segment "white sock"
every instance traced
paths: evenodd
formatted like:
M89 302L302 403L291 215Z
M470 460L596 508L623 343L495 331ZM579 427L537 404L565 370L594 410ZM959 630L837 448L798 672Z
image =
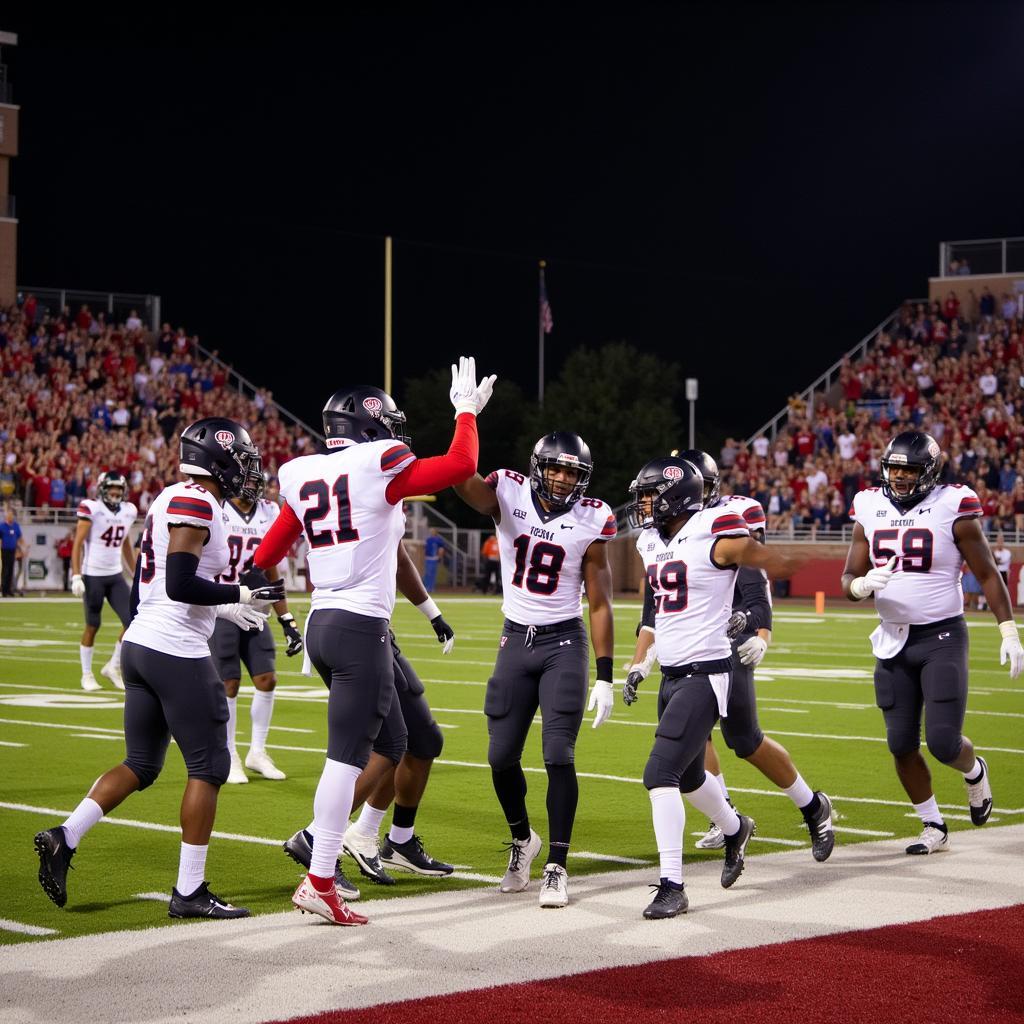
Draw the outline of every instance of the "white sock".
M380 825L388 808L381 809L373 808L367 800L363 805L358 819L355 824L356 831L363 836L376 837L379 833Z
M256 690L253 696L251 707L251 714L252 732L250 746L250 751L264 751L271 720L275 696L272 690L267 692Z
M975 759L973 765L965 772L963 774L965 781L976 782L980 781L980 772L981 766L977 759Z
M698 789L683 794L690 803L704 814L720 828L725 835L733 835L739 830L739 818L735 810L729 805L719 785L710 773L706 772L704 782Z
M399 827L392 823L388 834L389 838L393 843L402 844L409 842L413 838L414 832L413 827Z
M813 792L802 777L798 772L795 782L790 786L782 790L793 802L797 808L802 808L808 805L813 799Z
M80 661L83 674L92 673L92 664L94 651L94 647L88 647L80 645Z
M685 826L685 808L678 789L670 787L658 787L649 791L652 808L653 825L660 858L660 876L676 883L682 884L682 853L683 833Z
M356 781L361 771L357 766L327 759L314 798L314 836L309 873L324 878L333 878L336 862L340 853L344 831L351 811Z
M120 663L121 650L123 641L119 640L115 642L114 650L110 660L119 667Z
M713 777L719 786L724 796L728 800L729 798L729 793L724 778L724 774L713 775Z
M923 823L933 823L944 824L944 819L938 806L936 798L933 796L926 801L918 804L913 804L913 808L920 818Z
M104 812L98 803L87 796L79 804L63 824L66 840L69 847L73 849L77 848L82 837L96 824L103 818Z
M182 841L179 862L178 876L175 887L180 895L186 897L191 896L205 880L205 867L208 849L208 845L191 845Z
M227 725L227 745L232 758L237 758L236 741L237 713L237 697L228 697L227 700L229 715Z

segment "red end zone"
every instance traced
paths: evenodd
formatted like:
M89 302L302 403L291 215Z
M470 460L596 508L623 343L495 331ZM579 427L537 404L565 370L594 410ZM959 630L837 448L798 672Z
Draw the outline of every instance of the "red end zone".
M479 1021L554 1021L560 1024L636 1024L685 1020L701 1024L807 1024L956 1021L972 1023L1024 1021L1024 906L1019 906L754 948L597 971L548 980L295 1018L304 1024L474 1024ZM652 923L650 929L686 927L684 921Z

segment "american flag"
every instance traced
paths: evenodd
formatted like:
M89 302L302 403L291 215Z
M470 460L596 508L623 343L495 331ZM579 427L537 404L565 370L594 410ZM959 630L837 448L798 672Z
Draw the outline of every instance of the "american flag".
M548 298L546 287L545 272L543 268L540 271L539 311L540 324L545 334L551 334L553 327L553 320L551 308Z

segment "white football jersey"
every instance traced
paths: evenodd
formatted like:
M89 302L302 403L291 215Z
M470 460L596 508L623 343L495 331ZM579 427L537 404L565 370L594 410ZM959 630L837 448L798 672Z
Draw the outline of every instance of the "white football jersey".
M392 506L384 495L391 480L415 461L415 456L405 444L389 439L341 446L329 453L300 457L284 464L278 472L282 496L303 526L308 547L307 562L314 589L310 609L337 608L367 616L390 619L396 596L397 547L404 533L404 517L401 502Z
M113 512L99 499L84 499L77 509L77 519L90 522L90 530L86 539L81 574L93 576L109 576L122 572L122 551L123 543L138 515L136 505L123 500L117 512Z
M936 486L908 512L902 512L876 487L856 493L850 513L851 518L862 526L867 538L872 566L884 566L894 554L899 557L893 578L885 588L875 594L875 606L882 621L890 623L926 624L963 614L961 568L963 559L954 539L953 526L961 518L976 518L982 515L981 503L975 491L965 485Z
M534 495L529 479L520 473L505 469L492 472L485 480L497 493L501 519L497 525L503 589L502 611L508 619L522 625L549 625L582 616L583 558L591 542L612 540L616 535L615 518L607 504L599 499L583 497L564 512L545 513Z
M720 498L714 507L736 512L742 516L747 524L749 530L766 529L766 516L763 506L754 498L742 495L730 495Z
M281 511L276 504L261 498L253 507L248 515L243 514L231 500L225 501L222 510L229 552L229 561L226 570L215 578L217 582L230 584L239 582L239 575L252 568L254 552Z
M229 560L226 530L220 504L209 491L197 484L180 482L164 489L153 502L148 513L140 547L138 612L125 633L124 640L175 656L193 658L210 656L208 641L213 634L216 618L214 606L192 605L170 599L166 591L166 563L171 524L178 524L204 528L210 532L196 571L198 576L211 581L227 567Z
M713 507L695 513L669 541L665 541L657 529L649 528L640 533L635 544L644 564L648 583L654 592L656 657L662 666L676 667L698 662L724 659L731 657L731 645L724 631L732 610L737 567L720 568L712 560L713 549L720 538L749 537L749 528L740 513L721 507Z

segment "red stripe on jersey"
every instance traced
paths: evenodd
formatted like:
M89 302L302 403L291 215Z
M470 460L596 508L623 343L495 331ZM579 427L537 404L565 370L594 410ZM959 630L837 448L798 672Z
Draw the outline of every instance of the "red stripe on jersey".
M982 505L979 498L975 496L969 496L962 499L958 510L958 514L962 514L983 511Z
M603 537L614 537L617 532L615 517L610 515L607 520L602 530L601 535Z
M395 468L404 459L413 455L410 449L404 444L400 444L384 452L381 457L381 469L386 471Z
M86 504L83 503L78 506L77 515L83 517L91 517L91 511Z
M485 479L485 483L493 489L496 490L499 482L499 476L498 471L492 471Z
M209 521L213 520L213 513L211 505L205 501L189 497L174 497L168 505L168 512L182 514Z
M751 506L744 510L743 515L744 520L749 524L757 526L763 524L766 518L763 509L759 506Z
M740 515L734 513L720 516L715 520L710 531L714 534L730 530L747 530L747 524Z

